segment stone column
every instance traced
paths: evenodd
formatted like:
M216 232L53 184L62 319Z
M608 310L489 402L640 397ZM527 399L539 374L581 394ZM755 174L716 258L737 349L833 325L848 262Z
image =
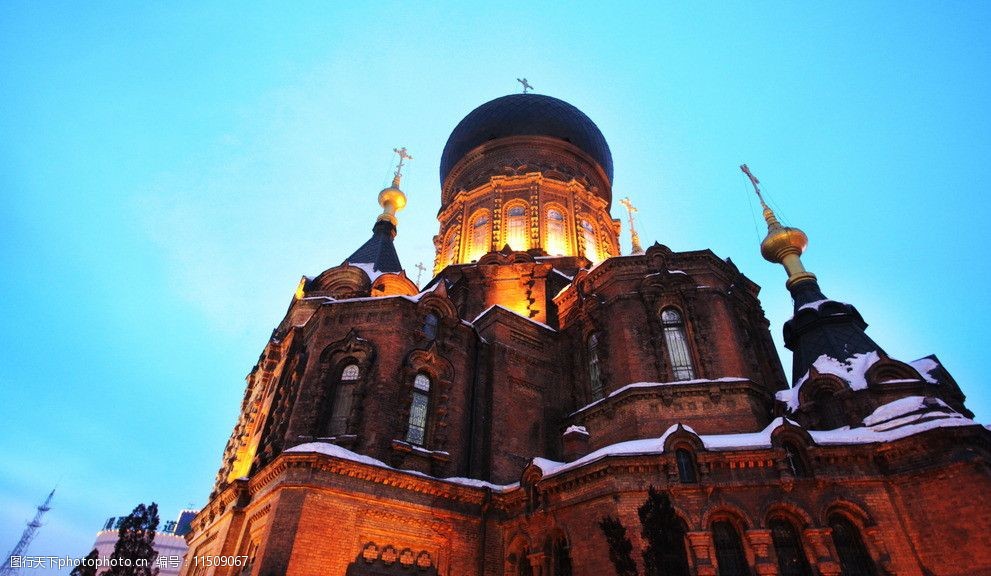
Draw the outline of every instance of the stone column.
M694 559L696 573L700 576L716 576L716 570L710 555L711 543L711 534L706 531L700 531L696 532L689 532L686 534Z
M805 541L811 549L815 558L815 564L819 571L824 576L839 576L841 572L841 568L839 564L835 559L831 540L831 529L827 528L808 528L803 531Z
M755 569L758 576L776 576L778 573L778 567L771 557L770 550L772 544L771 531L766 529L752 529L746 531L745 535L750 546L754 554L755 564Z

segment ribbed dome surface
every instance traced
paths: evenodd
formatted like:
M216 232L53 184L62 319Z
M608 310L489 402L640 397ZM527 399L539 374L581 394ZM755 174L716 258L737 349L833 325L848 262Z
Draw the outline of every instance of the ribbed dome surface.
M613 176L613 164L608 144L598 128L591 119L571 104L549 96L534 94L514 94L501 97L481 105L470 113L456 126L445 145L440 164L440 178L442 184L456 163L474 148L488 141L503 137L536 135L560 138L571 143L592 157L601 166L611 183Z

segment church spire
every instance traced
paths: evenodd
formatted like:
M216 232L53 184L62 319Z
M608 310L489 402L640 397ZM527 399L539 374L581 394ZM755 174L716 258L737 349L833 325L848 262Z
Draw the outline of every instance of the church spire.
M399 272L403 270L393 240L397 232L398 220L395 215L406 206L407 198L404 192L399 188L401 181L404 161L413 159L405 147L394 149L399 158L391 185L379 192L378 201L384 212L377 217L371 238L346 259L347 263L354 265L371 265L372 272Z
M800 257L808 243L808 237L801 229L782 226L774 213L764 200L759 187L760 182L750 171L747 165L743 164L739 167L749 179L752 184L762 206L764 218L767 224L768 232L761 244L761 252L763 257L770 262L782 264L788 274L786 286L790 289L797 284L816 280L816 276L805 269Z
M853 305L828 299L821 291L816 276L805 269L800 257L809 242L806 234L799 229L783 226L763 199L759 186L759 181L745 164L739 167L750 180L760 201L768 230L767 234L761 244L761 253L766 260L783 265L788 274L786 285L793 298L795 315L784 324L785 347L793 351L793 380L797 381L810 370L814 362L823 355L844 362L856 355L872 352L884 354L883 349L865 333L867 324Z

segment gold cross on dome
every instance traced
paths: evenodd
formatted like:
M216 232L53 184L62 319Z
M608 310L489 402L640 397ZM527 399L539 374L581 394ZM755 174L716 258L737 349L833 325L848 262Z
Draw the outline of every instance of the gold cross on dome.
M533 86L529 84L526 78L517 78L517 82L521 83L523 87L523 93L526 94L528 93L528 90L534 90Z

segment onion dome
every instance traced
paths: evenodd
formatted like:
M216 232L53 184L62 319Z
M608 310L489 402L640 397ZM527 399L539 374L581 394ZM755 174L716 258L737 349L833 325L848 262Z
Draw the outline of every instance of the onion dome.
M528 93L507 95L483 104L468 114L455 128L445 145L440 164L440 178L442 186L459 160L475 148L489 141L510 136L545 136L561 139L573 145L593 159L603 171L611 184L613 177L613 165L610 149L602 133L591 119L571 104L550 96Z

